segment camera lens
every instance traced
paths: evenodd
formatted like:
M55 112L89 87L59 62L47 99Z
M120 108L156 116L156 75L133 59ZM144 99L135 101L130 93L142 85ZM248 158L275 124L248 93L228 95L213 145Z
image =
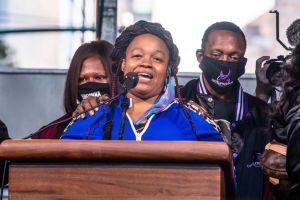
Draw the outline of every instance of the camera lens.
M275 86L279 86L281 84L282 80L281 81L282 76L281 69L282 69L282 65L284 62L280 60L275 59L271 59L266 62L266 64L269 64L269 66L266 72L266 76L270 83Z

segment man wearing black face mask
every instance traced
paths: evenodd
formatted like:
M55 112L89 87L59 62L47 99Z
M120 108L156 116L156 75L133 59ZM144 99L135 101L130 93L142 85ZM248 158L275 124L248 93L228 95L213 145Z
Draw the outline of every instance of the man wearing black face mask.
M235 168L235 173L237 184L237 199L262 199L264 186L263 177L260 167L260 159L265 146L269 140L270 135L268 131L269 125L267 118L267 107L266 103L244 92L238 80L238 79L245 71L245 67L247 60L244 56L246 48L246 40L244 34L240 28L231 22L219 22L212 25L206 30L202 39L202 49L196 51L196 55L199 62L199 66L203 73L200 75L199 79L192 80L185 85L182 89L182 93L183 97L192 100L206 108L207 112L211 114L214 118L222 124L228 125L231 131L225 135L225 140L230 146L232 150Z

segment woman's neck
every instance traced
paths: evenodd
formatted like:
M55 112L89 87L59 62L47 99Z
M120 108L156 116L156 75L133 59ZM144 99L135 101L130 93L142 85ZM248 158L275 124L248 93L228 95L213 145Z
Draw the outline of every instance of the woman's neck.
M157 99L158 95L155 96L147 99L142 99L136 96L129 93L128 93L127 97L132 99L132 106L126 111L134 122L140 115L151 107L155 101Z

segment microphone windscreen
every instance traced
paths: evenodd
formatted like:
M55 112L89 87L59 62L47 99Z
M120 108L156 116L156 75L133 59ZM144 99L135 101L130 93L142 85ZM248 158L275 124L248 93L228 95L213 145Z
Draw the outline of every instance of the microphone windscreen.
M124 77L124 83L123 83L126 88L126 90L129 90L133 88L138 84L139 78L137 73L133 72L131 72L127 73Z

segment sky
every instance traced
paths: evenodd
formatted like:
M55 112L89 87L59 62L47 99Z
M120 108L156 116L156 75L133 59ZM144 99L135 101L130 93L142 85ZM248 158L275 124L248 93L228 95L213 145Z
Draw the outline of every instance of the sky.
M272 9L274 4L274 0L185 0L183 5L183 0L154 0L152 10L152 22L159 22L172 33L173 38L178 47L180 52L181 62L179 66L179 71L184 72L199 72L198 63L195 56L196 49L200 48L202 35L207 27L213 23L219 21L230 21L240 26L241 28L264 13ZM143 6L148 2L144 0L139 0L144 2Z

